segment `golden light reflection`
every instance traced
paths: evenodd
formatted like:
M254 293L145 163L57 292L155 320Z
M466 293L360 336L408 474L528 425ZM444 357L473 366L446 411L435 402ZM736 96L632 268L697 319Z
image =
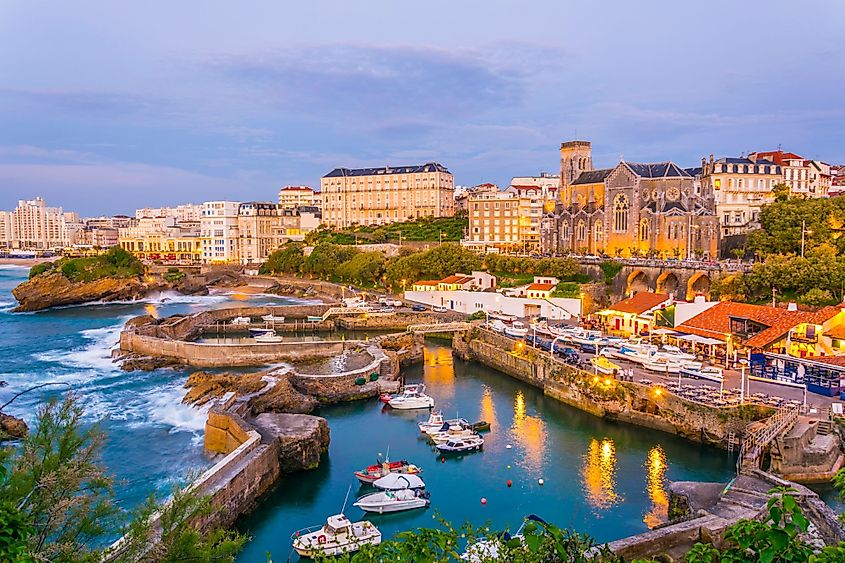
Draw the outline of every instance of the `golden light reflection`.
M657 445L649 450L645 464L647 481L647 493L652 503L652 509L642 517L644 522L650 529L667 521L669 501L665 486L665 474L667 466L665 454L661 447Z
M454 395L455 385L455 374L453 358L451 348L440 346L425 346L423 351L424 355L424 382L427 386L438 389L438 395L442 397L449 397Z
M489 388L485 386L481 399L480 408L480 419L489 422L492 428L498 428L498 423L496 420L495 406L493 402L492 392Z
M600 442L595 439L591 440L582 467L582 478L588 503L596 509L605 510L618 503L621 499L615 491L616 471L616 461L615 445L612 440L605 438Z
M156 304L149 303L144 306L144 310L146 314L154 318L159 318L159 314Z
M239 301L244 301L249 299L250 297L249 295L244 293L239 292L235 292L229 295L232 300Z
M526 414L526 406L524 394L521 390L516 393L514 401L514 418L512 432L515 439L522 448L524 453L521 464L525 468L536 471L541 469L544 452L547 438L545 424L541 418Z

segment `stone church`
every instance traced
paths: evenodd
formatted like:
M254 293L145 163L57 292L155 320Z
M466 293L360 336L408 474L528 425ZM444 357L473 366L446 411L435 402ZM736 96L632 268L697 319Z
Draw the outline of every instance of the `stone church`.
M553 254L582 253L625 257L686 258L716 259L718 250L718 220L716 215L714 194L693 176L695 171L685 170L671 162L649 164L622 162L609 169L594 169L592 164L591 143L587 141L569 141L561 144L561 187L555 210L545 215L541 222L541 248L544 253Z

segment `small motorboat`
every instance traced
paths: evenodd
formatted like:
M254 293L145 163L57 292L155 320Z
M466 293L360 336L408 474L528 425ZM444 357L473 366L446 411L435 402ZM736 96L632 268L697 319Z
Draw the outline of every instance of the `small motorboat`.
M363 484L371 484L391 473L416 475L422 472L421 468L404 460L394 462L387 461L369 466L363 470L354 472L354 476Z
M418 423L419 428L421 433L427 433L431 431L438 431L443 426L444 422L442 412L438 411L432 411L427 421Z
M477 450L481 450L484 442L483 438L477 435L464 438L455 438L451 439L445 443L436 446L441 453L457 453Z
M505 550L505 545L514 540L518 540L521 544L524 538L523 533L525 525L530 521L534 521L546 525L545 521L539 517L532 514L527 516L518 530L512 536L507 530L488 539L478 541L467 546L465 551L461 556L461 560L468 561L475 563L499 561Z
M593 365L597 372L607 375L616 375L621 368L609 359L603 356L599 355L589 359L592 365Z
M495 332L500 333L504 333L508 326L502 321L497 319L488 324L489 328Z
M478 421L471 424L470 429L476 432L487 431L491 430L491 424L487 421Z
M385 476L373 482L373 486L379 489L386 490L415 489L425 489L425 484L419 476L412 474L389 473Z
M311 323L322 322L323 318L319 316L308 315L306 318L307 322Z
M670 374L678 374L681 368L681 364L667 359L664 357L658 357L652 356L652 357L641 362L644 369L657 373Z
M478 435L475 431L461 425L453 425L444 424L444 428L436 432L429 432L427 435L430 441L436 445L443 444L452 439L471 438Z
M430 494L420 489L400 489L395 491L389 490L381 491L373 493L360 497L353 505L358 507L366 512L372 512L380 514L403 511L428 507L430 503Z
M670 358L671 359L693 360L697 359L695 355L682 351L679 347L672 345L663 345L661 350L658 353Z
M376 526L367 521L363 521L352 523L343 513L329 517L324 525L299 530L292 535L292 546L300 556L305 557L333 556L358 551L363 545L377 545L381 543L382 535Z
M275 331L271 331L254 336L254 341L257 343L276 343L283 342L284 338L276 334Z
M284 323L285 319L285 317L283 316L279 316L271 314L269 314L261 317L264 321L272 323Z
M396 409L405 410L424 408L434 408L434 399L424 393L425 389L425 384L414 384L412 385L406 385L403 389L401 395L395 396L390 399L387 404Z
M510 326L505 326L504 333L509 336L520 338L526 336L528 333L528 327L522 322L517 320L513 322Z
M684 367L680 370L680 374L683 376L700 379L704 379L719 382L723 382L723 370L720 368L707 366L696 369L688 367Z
M245 326L250 324L251 320L249 317L245 317L241 316L240 317L236 317L232 320L230 324L238 326Z
M249 332L252 336L256 336L268 334L275 334L275 330L271 328L249 328Z

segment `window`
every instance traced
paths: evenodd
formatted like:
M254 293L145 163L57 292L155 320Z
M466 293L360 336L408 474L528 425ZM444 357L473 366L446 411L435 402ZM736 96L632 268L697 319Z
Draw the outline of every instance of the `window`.
M649 225L647 219L643 218L640 223L639 232L639 237L641 241L647 241L649 237Z
M628 229L628 213L629 209L628 200L624 194L618 194L614 199L614 232L626 232Z
M576 236L577 240L582 241L586 240L586 227L585 222L582 220L578 222L576 230Z
M597 244L603 239L603 224L600 220L595 223L594 228L594 239Z

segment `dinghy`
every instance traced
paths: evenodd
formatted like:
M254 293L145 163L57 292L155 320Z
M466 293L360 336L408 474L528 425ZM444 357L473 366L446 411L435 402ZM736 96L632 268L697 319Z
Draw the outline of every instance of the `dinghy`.
M417 489L400 489L395 491L381 491L366 495L357 500L354 505L367 512L372 512L380 514L393 512L397 512L427 507L430 503L429 496L427 492Z

